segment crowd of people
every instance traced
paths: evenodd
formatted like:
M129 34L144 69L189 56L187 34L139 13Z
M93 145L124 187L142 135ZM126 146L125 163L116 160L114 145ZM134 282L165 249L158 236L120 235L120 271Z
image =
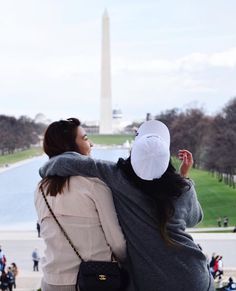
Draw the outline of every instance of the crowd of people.
M15 262L11 263L11 265L7 266L7 261L5 253L3 251L1 245L0 247L0 290L3 290L12 291L13 288L16 288L16 277L18 274L18 268ZM32 253L31 258L32 256L33 266L33 271L39 271L39 264L40 258L39 253L37 248L35 248Z
M215 253L213 253L209 264L210 266L210 270L213 277L216 282L218 281L222 287L217 289L217 290L226 291L236 290L236 284L233 278L231 277L228 278L228 281L225 286L225 280L224 282L222 281L224 272L223 267L223 256L219 255L218 255Z
M217 278L220 280L222 279L223 271L223 257L221 255L217 255L214 253L213 252L210 262L210 270L212 275L214 279L218 279Z
M18 270L17 266L14 262L9 266L7 268L7 260L5 255L3 251L1 245L0 248L0 288L2 291L7 290L12 291L14 287L15 289L16 287L16 277L18 274Z

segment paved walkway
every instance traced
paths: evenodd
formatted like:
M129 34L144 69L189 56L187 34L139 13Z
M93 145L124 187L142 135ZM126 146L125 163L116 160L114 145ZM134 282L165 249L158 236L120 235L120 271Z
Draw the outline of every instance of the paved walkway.
M37 237L37 231L0 231L0 244L7 258L7 266L14 262L19 266L19 275L16 280L17 286L17 291L29 291L36 290L40 285L42 274L39 264L39 272L32 272L33 264L31 256L33 250L37 248L39 252L40 256L42 256L44 251L45 246L43 240ZM210 258L213 252L214 252L223 256L224 270L225 271L223 281L227 281L230 275L236 279L236 233L202 233L195 231L193 232L189 230L195 241L200 244L205 254Z
M40 272L36 272L22 271L22 269L16 279L16 289L12 289L15 291L34 291L40 288L41 283L42 273Z

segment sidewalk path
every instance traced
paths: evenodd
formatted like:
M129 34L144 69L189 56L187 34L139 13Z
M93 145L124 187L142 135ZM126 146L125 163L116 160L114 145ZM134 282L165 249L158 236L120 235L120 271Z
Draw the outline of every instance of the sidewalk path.
M19 275L17 278L17 287L21 290L32 290L39 287L42 275L40 263L39 266L39 272L33 272L33 264L31 256L34 247L38 249L40 256L43 256L43 254L45 247L43 240L37 237L37 231L0 231L0 244L7 258L7 265L9 265L13 262L15 262L19 268ZM210 258L213 252L223 256L223 260L225 273L225 281L229 276L233 276L236 280L236 233L208 233L190 232L196 243L199 243L202 248L204 253Z
M15 262L18 264L21 269L28 271L32 271L32 262L31 255L34 248L38 249L41 256L43 255L44 250L45 246L43 240L37 237L37 231L0 231L0 246L2 244L3 250L6 254L8 259L8 263ZM193 233L191 228L189 231L192 236L196 242L200 244L202 248L204 253L211 257L212 253L214 252L223 256L224 263L224 267L228 269L236 268L236 233L204 233L198 232L195 228Z

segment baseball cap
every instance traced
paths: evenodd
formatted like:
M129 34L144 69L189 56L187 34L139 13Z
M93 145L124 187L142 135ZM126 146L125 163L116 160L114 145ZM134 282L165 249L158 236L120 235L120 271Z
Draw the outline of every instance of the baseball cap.
M137 176L144 180L151 180L160 178L168 168L170 157L170 134L167 126L163 123L157 120L151 120L145 122L138 128L136 136L132 146L131 155L131 164L133 169Z

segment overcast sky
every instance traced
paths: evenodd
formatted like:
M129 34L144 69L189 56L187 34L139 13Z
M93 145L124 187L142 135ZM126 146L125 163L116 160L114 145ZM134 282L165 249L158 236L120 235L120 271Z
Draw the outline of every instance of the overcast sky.
M203 107L207 113L214 114L222 109L232 97L236 96L236 0L228 0L119 0L0 0L0 114L19 116L26 115L33 118L39 111L52 120L74 116L79 117L82 121L99 119L101 39L101 22L104 9L107 8L110 17L112 82L112 98L113 106L122 110L125 119L131 120L143 118L147 112L157 114L164 110L174 108Z

